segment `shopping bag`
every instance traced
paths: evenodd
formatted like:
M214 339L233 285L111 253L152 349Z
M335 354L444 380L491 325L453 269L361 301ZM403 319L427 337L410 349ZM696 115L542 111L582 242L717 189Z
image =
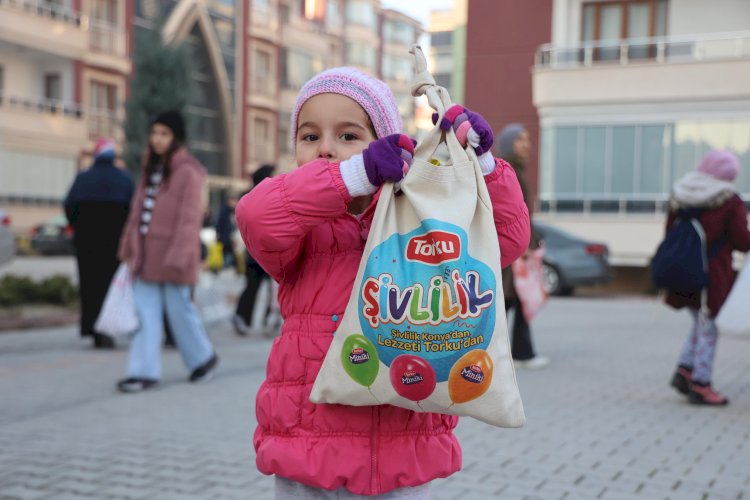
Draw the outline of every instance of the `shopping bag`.
M718 329L721 334L743 335L750 335L750 311L748 311L748 305L750 305L750 254L748 254L743 267L736 280L727 299L717 315L716 324Z
M99 315L93 328L98 332L115 337L121 337L130 335L139 329L139 321L134 300L133 281L127 264L121 262L110 284Z
M219 242L214 242L209 246L206 261L206 265L208 269L214 272L218 272L222 270L224 265L224 259L223 244Z
M515 290L521 303L522 312L529 323L535 315L542 309L548 300L548 296L543 285L543 258L544 252L543 248L537 248L513 262L512 267L513 277Z
M489 195L473 148L462 149L452 130L444 133L436 126L415 148L414 160L398 191L392 182L383 185L359 269L344 315L312 389L310 400L316 403L337 403L357 406L387 404L418 411L470 416L499 427L519 427L525 419L510 353L501 281L500 252ZM428 74L421 49L414 47L418 73L412 91L415 96L425 94L438 115L438 123L451 103L447 92ZM438 167L430 162L438 146L447 147L447 156Z

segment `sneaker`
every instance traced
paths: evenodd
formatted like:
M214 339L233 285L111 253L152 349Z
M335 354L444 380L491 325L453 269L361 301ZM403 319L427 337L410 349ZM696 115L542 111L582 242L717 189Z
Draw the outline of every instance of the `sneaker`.
M207 381L213 378L219 359L215 353L202 365L196 368L191 374L189 378L189 382L195 383Z
M117 385L118 390L124 393L135 393L150 389L154 387L158 384L158 380L132 377L119 381Z
M693 382L690 386L688 397L691 404L701 405L722 406L726 406L729 402L727 398L721 394L717 392L711 387L710 383L704 384Z
M530 359L520 360L514 360L514 364L516 368L538 369L542 368L546 366L550 363L550 359L546 357L542 356L536 356Z
M684 395L688 395L690 391L690 385L692 382L692 370L684 366L679 366L673 376L671 380L670 385L680 393Z

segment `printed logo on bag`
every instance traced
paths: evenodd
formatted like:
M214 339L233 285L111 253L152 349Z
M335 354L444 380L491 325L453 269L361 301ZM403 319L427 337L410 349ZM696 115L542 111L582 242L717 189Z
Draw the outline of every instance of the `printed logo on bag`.
M484 381L485 376L481 367L477 365L472 365L463 368L460 374L462 378L469 382L478 384Z
M402 375L401 380L403 385L412 385L417 384L424 381L423 376L415 371L411 370L406 372Z
M350 363L355 364L360 364L365 363L370 360L370 356L368 352L364 349L360 347L357 347L352 350L349 356Z
M461 252L461 242L460 237L456 234L444 231L431 231L423 235L412 237L407 244L405 254L407 261L416 261L434 265L459 259Z
M393 233L370 250L358 289L358 303L359 323L362 333L371 343L380 362L389 367L398 356L406 354L420 358L431 366L437 383L447 381L452 368L463 355L470 351L488 349L495 330L497 318L498 280L495 271L486 263L470 255L467 232L459 226L435 219L424 219L420 226L407 233ZM393 379L399 387L418 387L430 381L430 375L415 368L408 368L395 374ZM477 364L473 362L461 362L461 368ZM478 378L489 379L486 370ZM454 375L461 380L459 368ZM414 370L414 374L405 373Z

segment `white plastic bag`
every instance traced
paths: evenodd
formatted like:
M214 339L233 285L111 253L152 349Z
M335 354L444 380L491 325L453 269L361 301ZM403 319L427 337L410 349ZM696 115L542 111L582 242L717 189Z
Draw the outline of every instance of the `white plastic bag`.
M716 320L717 327L721 334L740 335L750 335L750 311L748 311L748 305L750 305L750 257L746 258L744 266L736 280L730 293L726 301L720 310Z
M139 327L139 320L135 306L132 277L126 263L121 263L116 272L110 284L99 315L94 325L95 331L115 337L122 337L134 333Z

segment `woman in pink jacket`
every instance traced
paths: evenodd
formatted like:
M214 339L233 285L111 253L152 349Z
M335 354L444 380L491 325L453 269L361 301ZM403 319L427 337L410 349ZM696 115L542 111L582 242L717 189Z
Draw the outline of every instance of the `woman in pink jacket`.
M394 96L384 83L353 68L336 68L319 74L303 86L294 106L292 130L298 169L262 182L239 202L235 216L249 252L279 284L279 301L284 321L281 335L274 342L267 366L267 377L258 392L256 406L258 425L254 438L258 468L263 473L276 475L276 498L318 498L322 490L333 490L338 499L353 495L378 495L382 498L426 498L430 480L449 476L461 468L461 449L453 433L458 419L453 416L416 412L392 406L359 407L310 403L309 394L351 293L375 209L378 189L386 181L398 181L403 177L402 164L412 158L413 141L400 133L402 124ZM529 217L513 168L486 153L481 155L482 168L492 201L504 268L524 252L529 242ZM469 140L480 154L491 150L492 132L482 117L468 111L460 116L470 121Z
M184 361L190 373L189 382L205 381L212 376L218 361L196 309L191 300L191 287L196 284L200 263L200 247L199 232L202 226L203 210L202 196L206 177L205 168L185 150L185 125L181 114L176 111L168 111L158 116L151 125L149 139L149 150L140 182L133 199L131 211L120 241L119 258L128 265L135 278L134 289L135 304L141 324L131 343L126 378L117 383L117 388L123 392L139 392L157 386L161 375L161 344L165 313Z

